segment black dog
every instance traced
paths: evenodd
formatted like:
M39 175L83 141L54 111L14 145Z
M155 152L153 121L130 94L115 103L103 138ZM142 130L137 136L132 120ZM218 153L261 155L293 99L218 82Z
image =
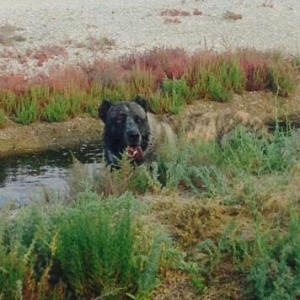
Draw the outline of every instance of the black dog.
M100 118L105 124L103 136L104 146L105 144L105 156L106 164L109 165L117 166L124 152L127 151L127 156L133 161L138 164L142 163L144 159L144 154L149 145L150 134L151 134L149 125L147 111L148 113L148 104L146 100L138 96L137 96L134 101L121 101L115 104L108 100L103 101L98 110L98 114Z
M105 156L106 164L112 166L118 166L120 160L125 152L127 156L134 164L139 165L145 161L150 162L155 159L159 145L164 142L174 146L176 136L170 125L158 119L150 110L147 100L138 95L133 101L121 101L117 103L113 103L107 99L103 101L98 110L99 117L105 123L103 138L105 149Z

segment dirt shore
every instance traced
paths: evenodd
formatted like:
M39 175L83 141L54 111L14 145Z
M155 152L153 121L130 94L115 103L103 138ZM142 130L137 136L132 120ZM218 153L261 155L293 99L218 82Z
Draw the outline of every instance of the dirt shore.
M69 121L57 123L43 123L39 122L25 126L10 122L7 127L0 130L0 158L11 155L42 152L48 150L77 147L81 144L100 140L103 128L102 121L89 117L77 117ZM289 98L279 98L268 92L246 92L241 95L235 95L233 101L226 103L202 100L197 101L192 104L187 106L182 113L184 118L188 118L190 113L197 112L206 112L225 109L240 110L244 110L250 113L254 116L259 116L266 124L273 123L277 120L285 121L289 120L300 124L300 85L295 95Z

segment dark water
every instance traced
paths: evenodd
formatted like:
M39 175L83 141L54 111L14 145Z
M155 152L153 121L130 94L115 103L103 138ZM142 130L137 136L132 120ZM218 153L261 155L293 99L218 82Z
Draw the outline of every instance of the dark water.
M98 164L101 159L102 151L102 145L99 143L92 144L82 144L78 149L67 150L49 151L45 153L10 157L0 160L0 204L10 200L16 200L21 203L27 202L30 198L35 198L45 190L62 196L67 191L68 187L66 179L73 162L72 154L81 162L88 165L91 169Z

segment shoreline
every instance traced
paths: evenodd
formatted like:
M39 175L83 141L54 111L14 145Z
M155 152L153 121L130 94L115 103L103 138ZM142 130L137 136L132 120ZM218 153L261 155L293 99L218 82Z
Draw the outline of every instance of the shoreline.
M68 149L76 147L84 143L96 141L100 141L104 125L101 120L86 116L81 117L76 117L67 121L54 123L38 122L27 125L16 124L10 120L6 127L0 130L0 159L9 156L42 152L49 150L56 150L64 148ZM185 106L180 117L189 118L189 113L202 112L210 112L223 109L240 110L246 111L252 115L261 118L265 124L273 123L277 120L284 122L288 121L300 123L300 84L298 84L297 90L294 96L287 98L276 97L272 92L245 92L241 95L234 95L234 99L230 102L224 103L201 99Z

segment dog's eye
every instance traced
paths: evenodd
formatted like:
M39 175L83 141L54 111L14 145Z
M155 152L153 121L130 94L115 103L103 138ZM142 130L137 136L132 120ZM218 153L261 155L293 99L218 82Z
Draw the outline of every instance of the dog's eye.
M125 118L125 114L122 114L118 115L118 116L115 121L117 124L120 124L124 122Z
M135 118L135 122L139 124L140 123L142 122L142 119L137 116Z

